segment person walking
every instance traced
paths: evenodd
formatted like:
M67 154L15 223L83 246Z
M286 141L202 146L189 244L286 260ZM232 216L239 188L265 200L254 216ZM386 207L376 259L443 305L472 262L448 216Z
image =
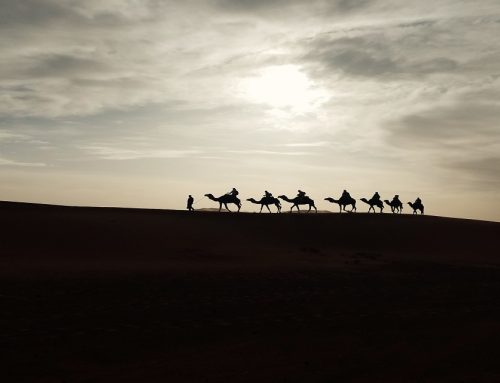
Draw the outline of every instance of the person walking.
M194 197L193 199L192 195L189 195L187 201L187 210L193 212L191 211L195 211L195 209L193 207L194 201Z

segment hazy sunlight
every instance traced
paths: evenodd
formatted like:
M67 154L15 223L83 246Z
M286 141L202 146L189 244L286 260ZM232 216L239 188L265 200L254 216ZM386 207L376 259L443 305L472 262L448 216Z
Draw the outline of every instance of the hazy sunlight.
M326 98L326 92L315 87L313 83L307 76L297 65L280 65L263 68L258 75L242 81L242 88L244 95L254 102L268 104L270 107L288 109L292 113L303 113L312 111L320 105Z

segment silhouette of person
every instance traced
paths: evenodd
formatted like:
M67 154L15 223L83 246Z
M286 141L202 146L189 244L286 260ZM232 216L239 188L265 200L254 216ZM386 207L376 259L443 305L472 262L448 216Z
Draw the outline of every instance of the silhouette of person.
M234 188L228 193L226 194L233 196L233 197L237 197L239 193L236 188L232 187Z
M371 201L376 202L380 202L380 198L381 198L378 192L375 192L375 193L372 198Z
M395 195L392 200L391 203L393 206L396 205L401 205L401 201L399 199L399 195Z
M271 198L273 197L272 193L271 193L266 190L264 194L264 197L267 198Z
M341 197L342 200L348 199L351 199L351 197L349 193L345 190L344 189Z
M306 193L300 190L298 190L298 192L297 197L300 198L304 198L306 195Z
M423 205L422 204L422 202L420 198L418 196L416 200L415 199L414 205L419 206Z
M190 196L189 194L187 201L187 207L188 211L194 211L195 209L193 207L194 199L191 194Z

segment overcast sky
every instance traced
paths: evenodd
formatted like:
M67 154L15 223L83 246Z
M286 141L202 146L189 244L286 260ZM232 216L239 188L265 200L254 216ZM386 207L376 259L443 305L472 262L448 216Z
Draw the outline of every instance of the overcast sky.
M104 205L184 209L187 194L194 194L197 207L215 207L210 201L201 198L204 193L222 194L236 186L243 198L260 197L265 189L277 194L295 195L300 187L315 199L319 208L337 210L322 198L339 195L346 188L354 198L369 197L377 190L385 199L399 193L405 202L421 197L429 214L500 220L500 4L498 0L323 0L209 0L205 1L115 0L0 0L0 199L82 205ZM245 203L246 210L255 210L256 206Z

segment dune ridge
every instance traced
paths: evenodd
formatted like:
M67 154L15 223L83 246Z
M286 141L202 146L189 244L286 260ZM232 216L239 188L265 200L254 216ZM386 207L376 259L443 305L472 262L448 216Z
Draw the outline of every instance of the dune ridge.
M152 209L77 207L1 202L0 213L3 218L0 224L4 236L1 260L9 260L13 266L16 260L30 259L32 266L39 262L48 264L51 259L76 263L95 260L119 262L134 261L138 262L163 261L162 266L183 262L192 264L203 262L206 268L214 260L214 266L223 264L237 266L240 261L247 267L254 261L260 264L278 262L284 267L316 258L325 265L339 265L343 255L354 253L371 253L381 255L386 259L399 260L411 259L429 262L463 262L471 264L499 264L498 241L500 237L500 223L430 216L355 213L357 214L264 214L248 213L228 214Z

